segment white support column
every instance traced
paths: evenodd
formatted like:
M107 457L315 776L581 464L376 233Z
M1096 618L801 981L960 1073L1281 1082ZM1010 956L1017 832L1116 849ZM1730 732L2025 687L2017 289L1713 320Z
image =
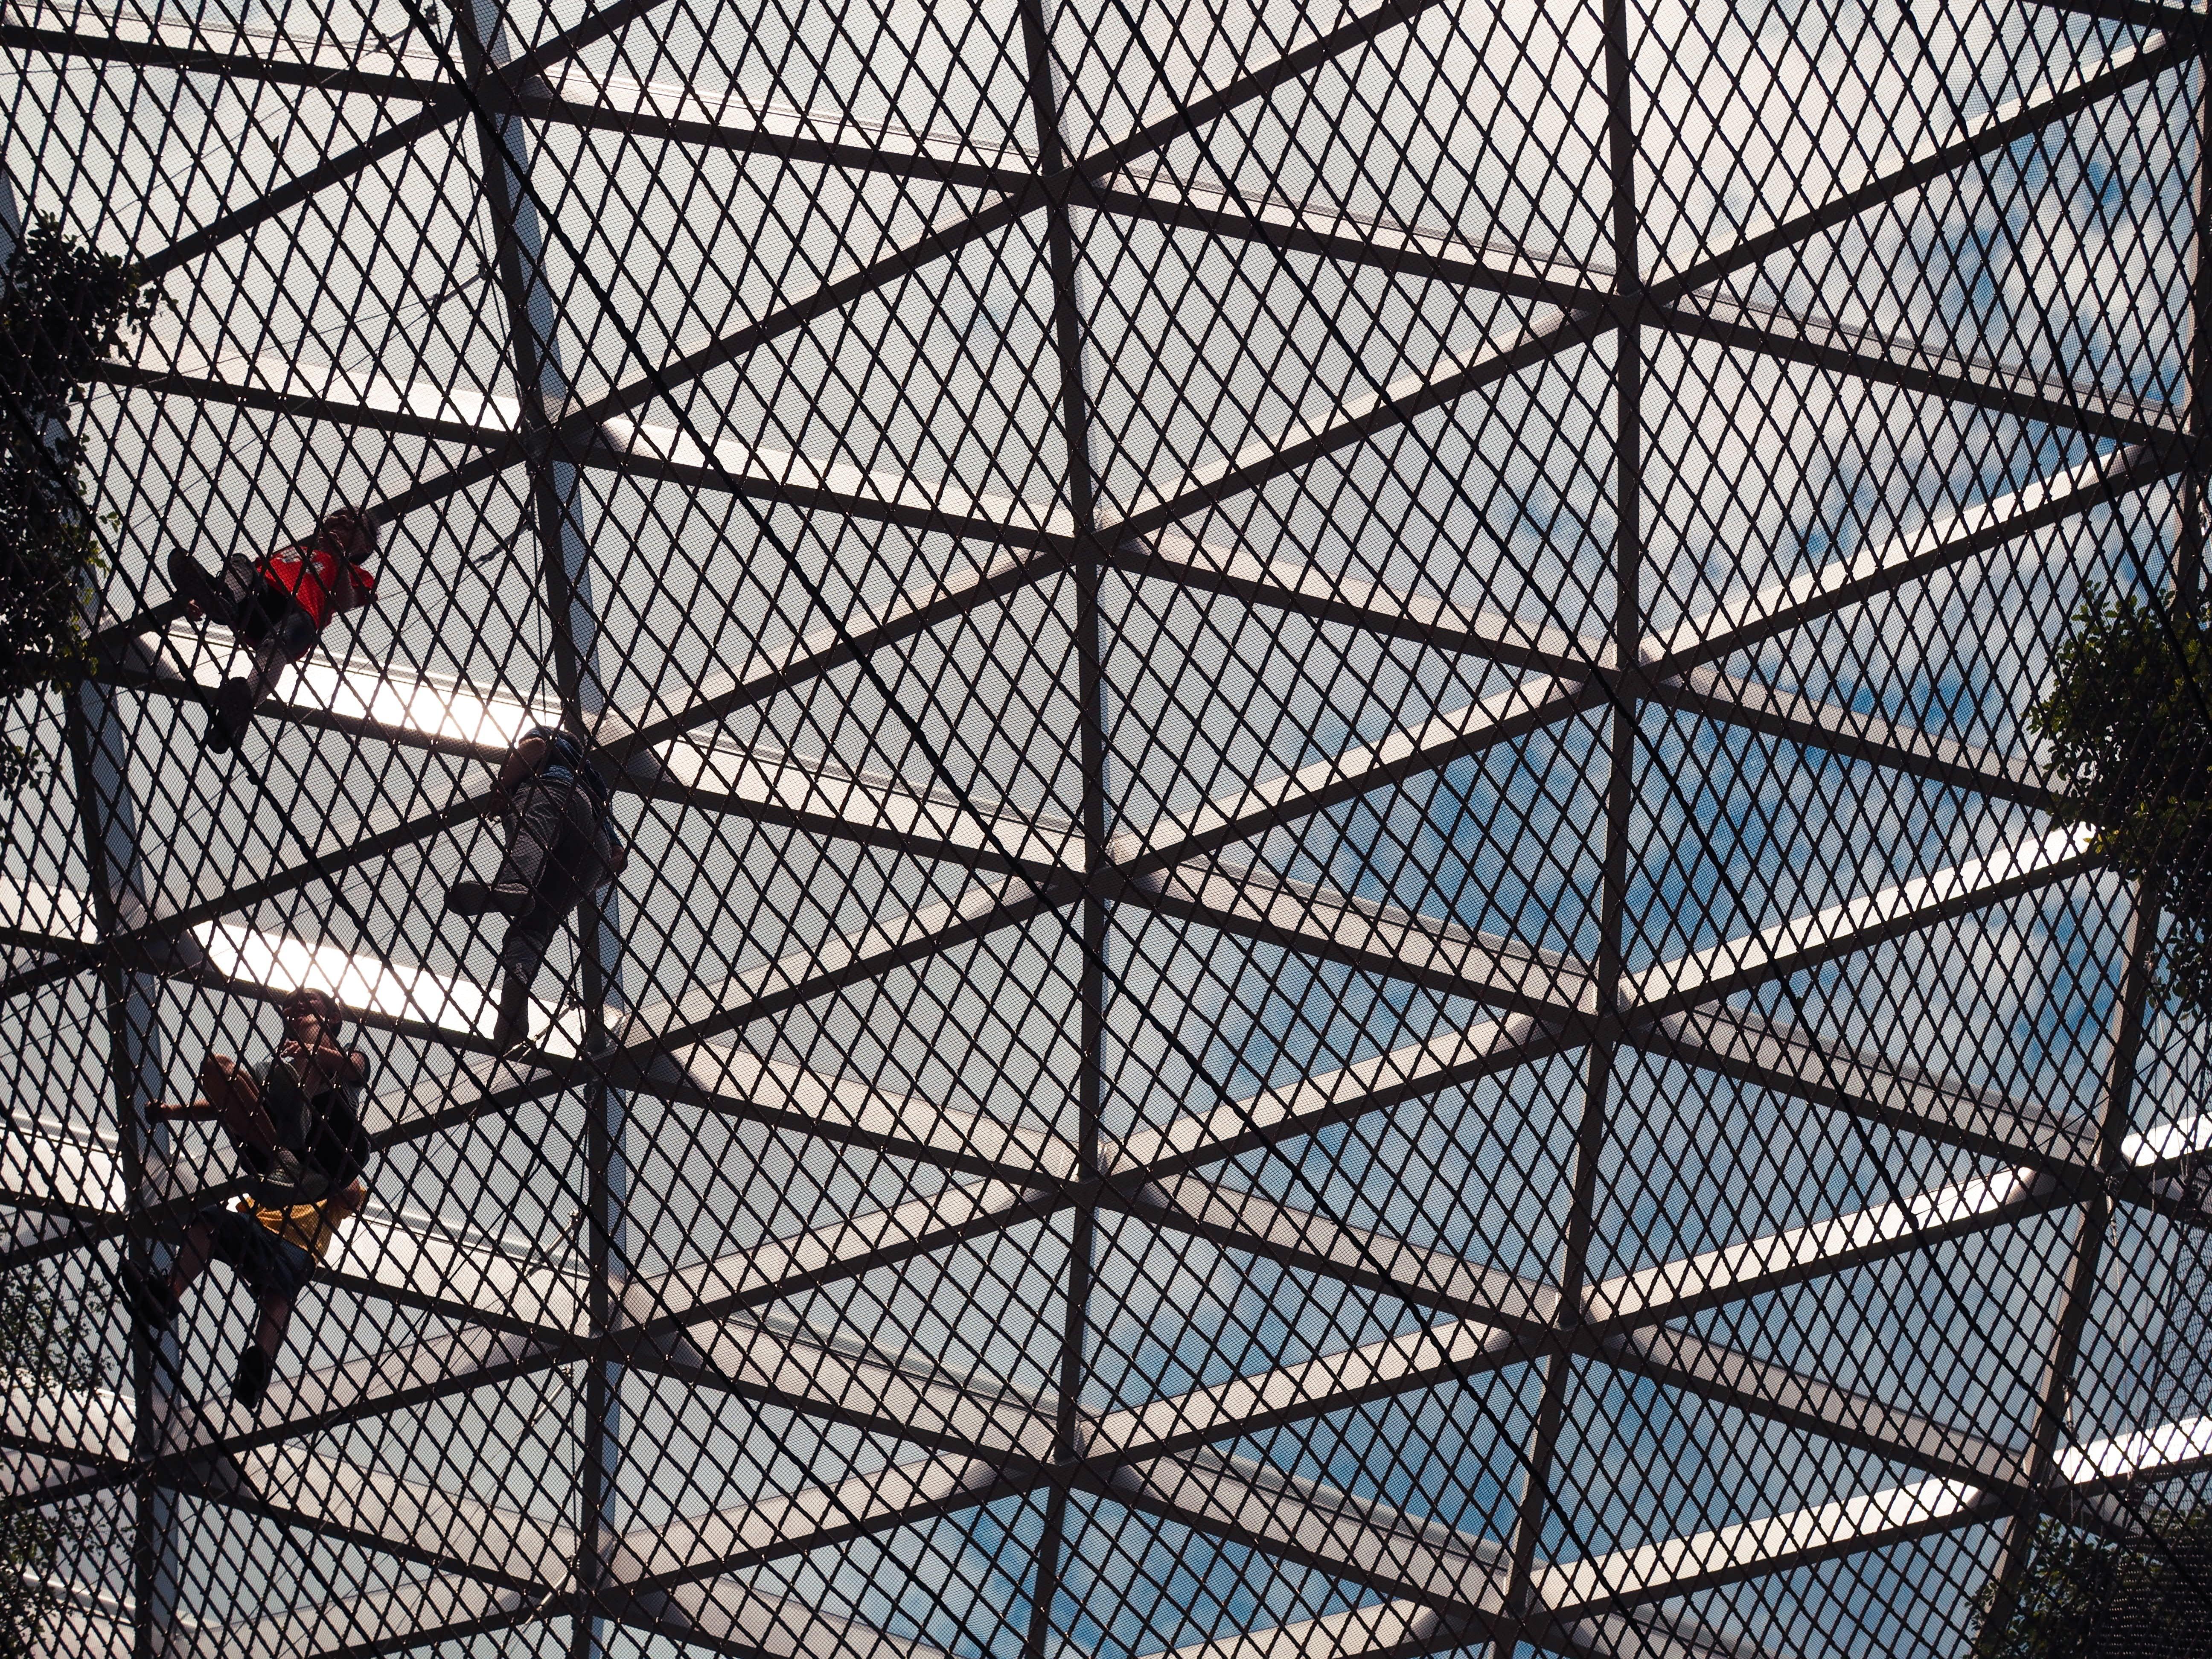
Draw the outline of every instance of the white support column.
M522 117L493 114L479 101L474 120L487 205L494 224L499 280L508 317L513 365L529 458L530 492L552 635L555 674L564 723L588 740L607 704L598 660L599 623L594 606L590 550L581 526L580 468L550 427L550 412L565 406L571 390L556 337L557 307L545 270L547 226L531 180L532 151ZM593 1364L586 1373L586 1439L580 1456L572 1656L589 1659L603 1651L605 1622L595 1609L608 1553L622 1533L617 1509L623 1366L611 1360ZM611 1329L626 1267L626 1094L599 1081L586 1084L586 1215L592 1271L587 1320L594 1338ZM618 913L610 895L586 901L580 969L587 1054L607 1048L607 1009L622 1003ZM494 0L477 0L471 11L457 11L465 72L481 86L494 83L510 52Z
M87 680L70 692L65 717L97 925L104 936L139 923L147 909L134 801L129 782L129 745L113 690ZM125 1192L137 1194L149 1170L166 1164L167 1131L146 1122L144 1109L163 1091L156 979L109 962L99 975L108 1025L112 1096ZM133 1543L133 1650L139 1659L152 1659L174 1625L180 1588L172 1494L143 1478L133 1484L137 1528ZM134 1328L131 1340L132 1386L137 1421L145 1435L157 1437L167 1418L179 1356L173 1332L153 1342ZM123 1252L150 1272L166 1271L167 1249L150 1250L148 1240L125 1236ZM104 1271L96 1253L88 1253L82 1266L88 1276Z

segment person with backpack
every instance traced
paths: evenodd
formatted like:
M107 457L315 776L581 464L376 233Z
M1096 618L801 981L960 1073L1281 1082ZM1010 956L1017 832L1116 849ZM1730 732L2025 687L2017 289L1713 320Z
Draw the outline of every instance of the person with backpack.
M611 787L580 737L562 728L539 725L521 735L507 757L493 789L494 807L503 814L507 842L502 862L491 883L463 878L448 887L447 911L465 917L495 912L509 919L498 960L502 978L493 1038L502 1052L526 1042L530 989L559 928L590 895L610 884L627 864L627 848L613 824Z
M179 548L168 561L172 580L191 617L228 628L252 652L249 674L228 678L213 698L207 744L218 753L229 750L250 723L255 708L272 688L280 672L312 651L331 617L375 602L376 579L368 567L376 550L376 527L358 508L343 507L325 515L308 540L279 549L257 561L243 554L230 555L220 576L213 576Z
M353 1181L365 1167L371 1152L359 1110L359 1100L373 1071L363 1054L340 1047L341 1012L334 999L319 990L302 988L290 994L277 1005L284 1031L276 1051L257 1068L248 1069L227 1054L211 1052L198 1068L199 1095L189 1106L155 1103L148 1115L157 1123L214 1120L222 1127L260 1199L275 1206L315 1201Z
M231 1383L233 1400L251 1410L260 1406L301 1291L326 1254L339 1220L359 1212L367 1199L362 1176L373 1153L361 1116L358 1099L372 1070L363 1054L341 1047L338 1006L322 992L302 988L279 1004L285 1033L274 1054L258 1068L247 1069L226 1054L210 1054L198 1072L201 1095L189 1105L155 1103L149 1114L157 1122L215 1121L222 1125L252 1185L234 1211L210 1206L187 1219L183 1245L166 1278L156 1279L126 1261L125 1281L141 1322L151 1334L173 1324L186 1291L213 1260L224 1261L257 1297L258 1316L254 1334L240 1356Z

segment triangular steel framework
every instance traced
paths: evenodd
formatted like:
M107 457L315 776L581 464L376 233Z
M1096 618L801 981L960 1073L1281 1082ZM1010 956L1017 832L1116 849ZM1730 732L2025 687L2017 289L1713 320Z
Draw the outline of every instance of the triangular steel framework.
M106 1385L12 1388L2 1441L13 1489L76 1521L46 1615L57 1652L1383 1656L1966 1654L1984 1585L2011 1594L2045 1519L2125 1543L2212 1458L2202 1377L2201 1035L2150 997L2155 918L2087 856L2020 720L2081 590L2193 581L2202 558L2212 13L2126 0L1738 14L1632 3L745 9L703 1L214 9L0 0L9 230L39 210L136 262L173 300L86 411L109 538L93 675L15 708L10 732L58 757L50 789L15 802L4 872L7 1267L59 1291ZM222 1270L156 1345L115 1304L118 1263L164 1259L180 1215L236 1186L219 1146L145 1118L295 981L334 989L379 1050L373 1204L335 1250L258 1413L228 1407ZM440 887L484 852L489 771L533 718L591 735L641 854L580 932L543 1064L494 1053L486 937L441 915ZM222 654L166 590L167 554L270 545L343 497L384 516L386 601L301 665L232 763L198 750Z

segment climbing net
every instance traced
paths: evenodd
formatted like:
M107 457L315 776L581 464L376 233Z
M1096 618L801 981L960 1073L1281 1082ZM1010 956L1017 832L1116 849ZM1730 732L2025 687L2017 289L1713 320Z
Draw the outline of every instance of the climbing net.
M53 1543L21 1568L57 1653L1327 1656L1967 1655L2068 1545L2127 1552L2212 1596L2194 1478L2212 1459L2203 1027L2154 993L2158 912L2088 849L2025 720L2085 593L2195 592L2203 556L2210 27L2154 0L1684 7L1644 0L896 3L0 0L7 235L46 213L156 283L166 305L103 370L82 419L102 544L89 674L14 700L5 736L47 767L7 804L0 886L0 1273L40 1339L9 1353L0 1472ZM256 1299L217 1265L166 1332L133 1320L124 1274L166 1269L192 1214L241 1190L222 1133L152 1118L213 1051L258 1060L295 987L330 992L369 1056L368 1197L301 1293L264 1400L230 1396ZM629 864L569 921L534 983L530 1048L494 1040L501 921L448 913L445 889L497 861L495 771L534 725L580 733L611 780ZM233 641L185 613L167 568L295 542L344 502L380 521L377 604L333 621L228 754L203 744Z

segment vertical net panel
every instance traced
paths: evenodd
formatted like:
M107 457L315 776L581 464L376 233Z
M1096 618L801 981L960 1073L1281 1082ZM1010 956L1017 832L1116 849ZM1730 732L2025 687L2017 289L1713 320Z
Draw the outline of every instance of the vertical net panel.
M0 0L0 356L8 490L64 491L77 652L0 665L0 1654L1280 1659L2079 1658L2212 1654L2212 1119L2205 1116L2212 645L2204 592L2212 14L2176 0L1661 5L1652 0L726 4L720 0ZM148 301L58 382L29 310L36 249L107 256ZM21 520L0 512L0 621L22 602ZM2098 661L2126 670L2094 732L2084 698Z

